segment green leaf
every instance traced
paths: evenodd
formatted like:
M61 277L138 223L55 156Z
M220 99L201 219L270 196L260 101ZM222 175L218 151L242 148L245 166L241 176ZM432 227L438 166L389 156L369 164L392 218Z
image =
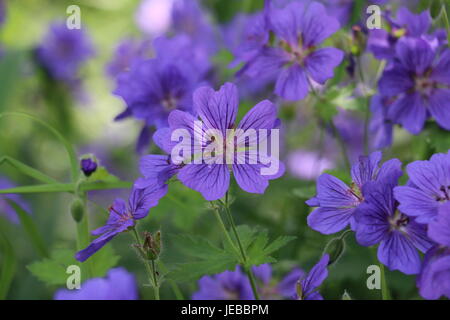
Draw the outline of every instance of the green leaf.
M105 276L108 271L109 270L117 265L118 261L120 260L120 256L116 255L114 250L111 245L107 245L100 250L94 255L90 258L92 267L92 277L101 277Z
M67 279L69 275L65 272L70 265L75 265L82 266L74 257L75 251L68 249L56 249L51 252L51 256L42 260L34 262L26 267L38 279L48 285L57 285L57 286L66 284ZM112 246L107 245L90 258L90 264L92 267L92 277L104 277L107 271L117 265L119 258L114 252ZM86 280L86 274L81 273L82 279Z
M96 182L100 181L105 182L115 182L119 181L119 178L109 173L107 169L105 167L101 166L97 168L97 169L87 180L87 181L92 182Z
M273 242L269 243L269 239L266 230L258 233L257 237L247 250L247 256L248 260L247 263L247 267L250 267L254 265L259 265L265 263L272 263L277 261L271 255L291 241L296 238L292 236L281 236L275 239Z
M16 271L16 257L12 246L10 242L2 231L0 234L0 251L2 254L2 260L0 272L0 300L4 300L8 292Z
M48 285L62 285L66 283L68 275L66 272L67 268L71 265L79 265L79 263L75 260L73 251L68 249L57 249L52 252L51 258L47 258L33 263L27 266L31 273L38 279Z
M238 262L234 253L231 253L221 248L216 246L206 239L202 237L187 235L172 236L172 240L174 244L181 252L190 257L190 259L195 258L197 261L186 263L178 264L173 271L169 272L169 278L175 281L180 282L195 280L204 275L210 275L220 273L227 270L233 270Z
M20 222L29 238L32 246L34 246L38 254L42 257L47 257L49 256L46 245L31 216L16 203L10 199L6 199L9 205L14 209L17 214L19 218Z

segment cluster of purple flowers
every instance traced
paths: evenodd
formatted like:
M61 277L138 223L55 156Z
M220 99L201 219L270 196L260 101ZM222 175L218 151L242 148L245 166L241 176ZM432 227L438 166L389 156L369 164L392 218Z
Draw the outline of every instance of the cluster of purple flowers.
M312 300L322 300L323 298L317 290L328 275L327 267L329 259L328 255L324 255L321 259L307 274L298 268L295 268L278 282L275 281L272 276L272 267L268 264L251 267L257 281L258 292L261 298L266 300L283 299ZM254 296L248 279L239 266L233 271L228 271L212 276L204 276L198 281L199 290L193 294L192 299L197 300L254 300Z
M418 285L423 298L437 298L442 295L449 296L450 282L442 280L449 276L450 268L448 256L449 233L450 169L450 151L446 154L435 154L429 161L415 161L407 166L409 181L406 186L398 186L398 179L402 175L401 164L397 159L387 161L378 169L378 164L382 156L378 151L367 157L362 157L352 168L353 183L350 187L331 175L323 174L317 180L317 196L306 202L311 206L318 207L308 217L308 226L324 234L336 233L350 225L355 232L358 243L364 246L372 246L378 244L378 260L392 270L398 270L406 274L418 274ZM427 254L424 262L421 262L419 251Z

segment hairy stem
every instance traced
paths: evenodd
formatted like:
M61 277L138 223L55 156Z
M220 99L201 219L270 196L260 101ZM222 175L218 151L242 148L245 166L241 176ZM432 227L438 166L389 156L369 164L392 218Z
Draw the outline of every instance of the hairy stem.
M155 300L160 300L159 287L157 279L157 275L155 265L155 261L151 259L151 263L146 259L144 259L145 255L146 255L141 246L142 246L143 242L140 236L135 227L132 228L134 238L138 245L136 248L140 251L147 273L148 278L152 287L153 287Z

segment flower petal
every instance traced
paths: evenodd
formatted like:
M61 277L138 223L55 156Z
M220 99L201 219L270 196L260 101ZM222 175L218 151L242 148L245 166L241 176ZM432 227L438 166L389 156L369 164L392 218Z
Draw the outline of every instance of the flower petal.
M305 60L305 66L307 71L311 77L313 79L320 84L324 84L326 80L332 78L334 74L334 69L342 62L344 55L343 51L333 48L324 48L315 51L310 54Z
M291 101L300 100L306 97L308 93L308 84L305 72L303 68L299 64L295 64L287 68L283 69L277 79L275 87L275 93L280 96L286 99Z

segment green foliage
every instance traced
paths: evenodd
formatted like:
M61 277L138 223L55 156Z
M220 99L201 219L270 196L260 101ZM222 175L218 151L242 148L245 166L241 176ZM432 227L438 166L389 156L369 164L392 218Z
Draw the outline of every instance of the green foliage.
M99 182L97 181L106 182L116 182L120 180L115 176L108 172L108 171L105 167L101 166L100 165L97 169L92 175L88 177L87 181L92 182Z
M74 251L67 249L56 249L52 251L50 258L46 258L42 260L34 262L27 266L28 270L38 279L48 285L62 285L66 283L68 275L66 272L67 268L71 265L81 265L74 257ZM103 277L109 269L115 266L119 260L119 256L117 256L111 246L105 246L103 249L90 258L92 271L92 277ZM81 278L85 279L83 273Z
M191 260L195 261L179 264L168 276L175 281L184 281L195 280L204 275L213 275L228 270L234 270L236 265L241 264L242 260L240 255L236 251L228 242L224 241L222 247L217 246L213 244L208 240L200 236L184 235L172 236L172 240L178 249ZM247 254L245 267L249 267L262 264L276 261L271 255L295 238L290 236L280 236L270 243L267 231L243 225L236 228L243 247Z
M0 234L0 250L2 258L0 273L0 300L4 299L8 292L16 271L16 263L17 265L16 256L14 250L10 242L2 231Z

